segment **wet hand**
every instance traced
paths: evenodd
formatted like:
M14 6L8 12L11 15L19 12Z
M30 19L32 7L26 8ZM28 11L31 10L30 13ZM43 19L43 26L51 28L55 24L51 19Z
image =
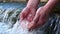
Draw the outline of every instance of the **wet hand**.
M20 14L20 18L21 20L26 19L29 21L32 21L36 12L36 8L31 8L25 7Z
M34 18L33 19L33 20L28 26L29 29L34 29L38 27L40 27L46 23L48 21L49 15L50 12L43 7L42 7L38 9Z

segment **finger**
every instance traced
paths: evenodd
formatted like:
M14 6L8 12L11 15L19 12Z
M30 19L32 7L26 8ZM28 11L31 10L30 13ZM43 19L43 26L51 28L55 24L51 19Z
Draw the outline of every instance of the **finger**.
M30 23L29 25L29 29L33 29L37 27L39 25L37 24L39 20L40 14L39 12L41 11L38 9L34 18L32 22L31 21L32 25ZM40 10L42 8L41 6Z
M31 22L28 26L29 31L35 29L37 26L38 25Z
M27 19L31 22L33 19L35 15L36 11L36 9L35 9L31 10L31 11L28 16Z
M20 20L23 20L23 15L24 14L20 13Z
M40 16L38 23L37 22L38 27L40 27L44 25L46 23L47 19L48 18L44 18Z
M28 28L30 29L34 29L35 28L37 23L39 19L39 15L37 13L36 15L31 23L29 24Z
M33 20L36 24L37 23L39 19L40 15L38 12L39 11L37 11L35 16Z
M29 30L33 28L34 27L33 24L34 26L33 20L32 22L28 24L28 28Z
M20 18L22 19L26 18L29 12L29 9L28 8L24 8L22 12L20 14Z
M40 13L39 14L40 10L38 9L34 18L32 22L31 23L30 25L29 23L29 29L33 29L37 27L38 26L37 23L39 21ZM31 26L31 24L32 24L32 25Z
M22 21L25 17L26 13L25 12L21 12L20 14L20 18Z
M40 14L41 8L42 8L44 7L40 7L37 11L35 16L33 20L33 21L38 22L39 19L41 15Z
M28 27L29 31L37 28L40 27L40 24L36 23L38 24L31 23L27 26L30 26Z

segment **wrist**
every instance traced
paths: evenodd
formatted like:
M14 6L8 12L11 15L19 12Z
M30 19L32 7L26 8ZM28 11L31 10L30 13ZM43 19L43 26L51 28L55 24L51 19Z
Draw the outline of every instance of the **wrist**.
M37 8L39 3L40 3L40 0L29 0L27 4L27 7L32 8Z
M60 1L60 0L48 0L51 1Z
M49 0L45 6L43 7L46 9L50 11L57 5L58 1L59 0Z

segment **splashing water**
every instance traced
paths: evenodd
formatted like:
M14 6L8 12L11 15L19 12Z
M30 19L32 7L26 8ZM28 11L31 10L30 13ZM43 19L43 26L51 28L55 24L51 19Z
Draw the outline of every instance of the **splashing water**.
M27 27L29 22L27 20L19 21L19 16L18 16L21 10L20 9L10 8L9 9L5 9L0 11L0 17L1 15L0 20L1 18L0 23L1 21L0 26L0 34L37 34L37 32L41 33L43 31L39 31L39 28L36 32L36 30L34 31L30 31L32 32L28 31ZM22 28L22 26L23 26L23 27Z

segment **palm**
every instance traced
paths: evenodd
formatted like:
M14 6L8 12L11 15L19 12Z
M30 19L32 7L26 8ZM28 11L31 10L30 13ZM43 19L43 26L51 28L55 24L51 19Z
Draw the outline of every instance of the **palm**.
M47 10L46 10L42 7L38 9L35 16L33 20L29 25L28 27L29 29L33 29L37 27L39 27L46 23L49 17L49 13L51 13Z
M20 19L23 19L21 20L26 19L28 19L26 20L32 21L33 18L35 14L36 10L37 9L31 8L33 9L29 8L25 7L27 8L24 8L20 14Z

